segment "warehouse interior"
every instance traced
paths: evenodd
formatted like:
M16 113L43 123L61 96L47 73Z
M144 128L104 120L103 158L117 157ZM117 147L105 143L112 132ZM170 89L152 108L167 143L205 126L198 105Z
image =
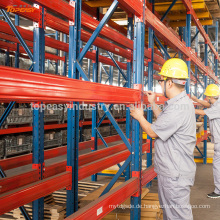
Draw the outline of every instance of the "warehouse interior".
M144 116L149 123L154 123L157 119L149 107L150 103L143 91L153 91L156 95L156 104L163 107L168 100L164 95L160 85L160 73L165 62L173 57L184 60L188 69L188 77L185 89L190 98L194 96L201 100L206 99L204 93L208 85L213 84L219 86L220 82L219 30L220 8L219 0L55 0L0 0L0 215L0 219L52 220L73 219L114 219L125 220L130 219L165 220L158 196L158 178L154 168L155 140L142 130L140 123L130 116L130 107L145 104ZM196 143L193 155L197 166L194 184L191 188L190 200L194 220L208 219L213 220L220 219L220 199L209 199L206 195L214 190L213 167L214 145L211 140L211 133L207 116L196 115ZM199 103L192 100L195 109L204 109ZM133 208L140 205L145 207Z

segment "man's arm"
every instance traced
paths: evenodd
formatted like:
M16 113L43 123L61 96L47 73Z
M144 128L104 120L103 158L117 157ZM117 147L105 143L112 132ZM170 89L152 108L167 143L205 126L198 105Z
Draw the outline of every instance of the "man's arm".
M161 111L160 107L154 102L155 103L151 104L153 112L156 118L160 115Z
M202 115L202 116L206 115L204 110L195 109L195 113L198 115Z
M144 118L143 109L139 108L135 108L135 109L130 111L130 115L135 119L139 121L140 125L144 131L145 133L146 131L147 135L151 137L152 138L156 138L158 137L156 133L152 130L151 126L152 124L150 123Z
M151 126L152 124L147 121L143 116L139 121L141 128L142 126L143 131L147 133L147 135L151 137L152 138L156 138L159 136L152 130Z
M151 91L147 91L143 93L148 96L148 100L151 105L153 112L156 118L158 117L161 112L161 110L159 106L155 103L156 95L157 94Z
M196 102L197 102L202 105L206 108L210 108L211 106L211 104L204 100L201 100L194 96L192 96L192 100Z

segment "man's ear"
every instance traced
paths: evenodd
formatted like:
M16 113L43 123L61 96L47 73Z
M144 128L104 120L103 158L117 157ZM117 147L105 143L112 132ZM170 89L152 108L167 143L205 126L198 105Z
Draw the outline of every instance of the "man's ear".
M172 80L168 80L168 86L170 89L173 85Z

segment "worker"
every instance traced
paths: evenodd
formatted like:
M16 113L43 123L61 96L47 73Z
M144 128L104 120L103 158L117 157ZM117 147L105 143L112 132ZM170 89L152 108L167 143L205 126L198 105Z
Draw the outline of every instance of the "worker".
M220 198L220 97L219 99L220 94L220 90L218 86L214 84L209 84L211 85L208 85L204 94L206 96L206 100L201 100L197 99L194 95L192 98L193 100L199 103L207 109L203 109L205 110L196 109L196 114L201 115L207 115L207 116L209 120L209 124L211 135L211 142L214 143L214 147L213 168L213 172L215 188L214 192L207 194L207 197L212 198Z
M158 178L158 192L160 204L163 209L163 220L193 220L192 210L190 204L190 188L194 183L196 168L193 153L196 143L196 124L195 109L192 100L186 95L185 86L188 75L188 69L186 64L182 59L174 58L166 61L163 66L160 73L161 77L158 81L162 88L164 96L168 98L162 111L155 103L156 94L151 91L145 92L152 107L153 112L157 119L154 124L149 123L144 117L142 108L136 108L131 111L131 116L135 119L139 121L140 125L150 138L155 138L155 145L154 168Z

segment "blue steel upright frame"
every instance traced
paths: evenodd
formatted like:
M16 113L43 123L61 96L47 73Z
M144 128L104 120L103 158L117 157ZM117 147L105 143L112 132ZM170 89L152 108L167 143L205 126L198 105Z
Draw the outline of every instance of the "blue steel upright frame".
M15 53L15 68L19 68L19 43L17 43L17 49ZM20 24L19 19L19 15L15 15L15 26L19 26L19 22Z
M196 30L195 45L195 51L197 55L198 58L198 33L197 35L198 31L198 29L196 26ZM198 96L198 83L196 83L195 86L194 94L197 98ZM198 78L198 68L196 64L195 67L195 77Z
M151 60L149 60L148 65L148 90L152 91L153 89L153 75L154 53L154 31L150 28L148 28L148 47L151 53ZM152 138L148 136L147 139L150 140L150 151L151 152L147 153L147 167L150 167L152 164ZM153 111L150 107L147 111L147 121L150 123L152 123L153 117ZM154 13L154 0L151 0L152 8L152 13ZM152 182L149 182L147 185L148 187L151 186ZM166 14L164 17L165 18Z
M130 109L127 105L126 108L126 135L129 140L131 140L131 122ZM128 39L129 39L133 40L133 31L134 27L133 26L133 22L134 18L132 14L129 14L128 16L128 20L127 35ZM127 60L127 87L130 88L131 88L131 83L132 77L131 79L132 73L132 62L131 60ZM130 165L128 165L125 171L125 181L129 180L130 176Z
M122 131L110 112L110 108L112 105L108 108L104 103L100 103L105 113L120 136L129 150L132 154L132 156L129 156L125 162L120 168L117 174L113 178L109 184L103 192L102 195L108 192L112 187L115 182L121 174L126 168L132 160L132 167L133 175L139 175L139 180L141 181L141 165L142 151L141 152L142 144L142 133L138 121L133 120L132 125L132 146L130 145L129 140ZM73 46L71 42L75 42L75 48L80 39L80 34L78 33L76 40L76 34L80 27L80 23L81 1L75 1L75 15L76 17L74 26L70 26L70 47L69 53L70 59L70 63L74 63L72 68L70 64L70 70L76 70L75 65L83 78L87 81L90 81L87 75L80 64L83 58L100 32L111 16L118 5L118 1L115 0L112 4L107 12L96 29L87 43L79 55L79 49L75 49L78 54L78 58L75 52L72 57ZM134 81L135 85L139 85L138 88L142 90L142 85L144 65L144 52L145 26L143 20L140 22L136 22L136 31L134 43L135 52L134 59L135 64L134 73ZM73 125L73 117L69 127L69 121L68 124L68 136L67 155L70 153L69 141L73 141L74 131L79 129ZM77 198L74 202L75 210L69 208L73 207L73 200L69 199L67 193L67 216L73 212L77 210ZM136 208L138 204L140 205L141 195L140 197L141 187L141 182L140 183L140 189L137 196L133 196L131 199ZM136 219L137 213L138 212L138 216L140 216L140 209L135 208L131 210ZM72 189L67 191L71 193L77 184L73 178L72 185ZM78 173L78 167L72 167L72 171L75 170L75 173ZM67 157L67 167L71 166ZM72 33L71 30L75 25L75 32ZM73 33L75 33L75 39L72 38ZM68 113L68 121L71 120ZM69 77L73 75L69 72ZM72 174L74 178L74 173L72 173ZM73 150L73 145L71 149Z
M131 208L130 219L140 219L141 217L141 208L140 210L141 202L141 181L142 159L142 130L138 121L133 119L132 122L132 160L131 165L132 177L135 176L139 178L139 192L131 197ZM143 90L143 86L144 60L144 56L145 34L145 25L143 21L144 19L143 17L139 18L135 17L134 30L134 41L133 68L133 74L134 88L138 89ZM139 109L142 103L138 103L139 107ZM144 12L145 7L145 3L143 9Z
M72 173L72 184L67 189L67 217L78 210L78 154L79 132L79 103L73 101L68 108L67 117L68 118L67 123L67 170ZM76 66L76 60L80 53L81 26L81 0L71 0L69 3L75 11L75 17L72 19L76 22L69 21L69 61L68 78L79 79L79 72Z
M35 169L39 170L39 179L43 179L44 165L44 112L41 108L41 102L40 104L39 102L37 107L34 103L33 116L33 169ZM33 62L34 60L33 67L33 71L35 72L44 73L45 71L45 16L46 10L43 8L39 6L35 5L36 8L37 6L40 10L41 22L38 23L34 23L34 46L33 51L34 49ZM36 220L43 220L44 218L44 198L41 198L33 202L33 219Z
M97 128L96 130L97 125L98 111L97 109L98 105L96 104L94 104L94 106L92 110L92 140L94 140L94 144L92 148L92 152L93 151L97 150L98 143ZM98 82L98 74L99 58L98 60L99 54L99 49L95 46L93 46L93 54L94 52L96 56L96 60L94 61L93 62L93 82ZM97 174L93 174L91 178L92 181L97 181ZM97 20L99 20L99 9L97 9Z
M189 11L187 11L186 20L186 45L189 49L191 46L191 12ZM190 85L191 79L190 81L191 73L191 60L192 59L188 58L187 57L186 62L188 69L188 75L189 79L188 77L186 85L186 90L187 94L190 94L191 92Z
M207 164L207 140L204 140L203 160L203 164ZM205 52L204 56L205 66L208 66L208 44L209 43L205 42ZM204 119L204 132L207 133L207 117L205 114ZM208 84L208 78L207 74L205 74L204 79L204 87L206 88ZM208 26L205 26L205 30L208 35ZM204 97L205 99L205 94Z
M215 31L215 39L216 49L215 47L216 51L218 51L218 31L219 27L218 29L219 23L218 19L216 22ZM215 59L215 76L219 77L218 76L218 58L217 57L213 58Z

